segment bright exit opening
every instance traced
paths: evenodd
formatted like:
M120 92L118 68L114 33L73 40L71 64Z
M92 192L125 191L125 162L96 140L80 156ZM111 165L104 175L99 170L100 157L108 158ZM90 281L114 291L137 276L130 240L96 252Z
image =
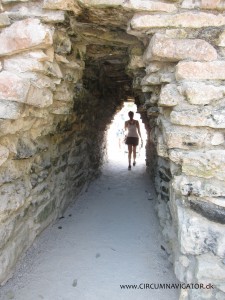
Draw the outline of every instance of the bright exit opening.
M139 121L141 134L143 139L143 146L139 138L139 144L137 147L137 156L136 158L137 164L141 164L145 163L146 152L145 151L147 136L146 130L139 113L137 113L137 105L132 101L128 102L124 102L121 110L117 113L115 115L109 127L107 135L107 148L108 160L113 160L119 162L125 162L127 165L128 157L128 148L124 141L125 136L125 132L124 127L125 121L129 120L128 114L129 110L134 112L134 119Z

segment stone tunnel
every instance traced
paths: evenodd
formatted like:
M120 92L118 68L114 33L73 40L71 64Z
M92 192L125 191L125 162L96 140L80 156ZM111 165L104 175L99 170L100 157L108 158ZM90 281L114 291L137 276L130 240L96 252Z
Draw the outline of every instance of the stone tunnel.
M147 170L154 182L158 197L157 202L158 215L163 234L176 276L182 282L210 282L215 288L201 295L199 299L224 299L225 294L225 129L225 2L221 0L170 0L164 1L132 0L14 0L1 0L0 5L0 198L0 281L3 285L12 275L17 262L41 232L58 218L86 185L98 175L106 154L106 131L113 117L125 101L132 99L137 105L148 134L146 153ZM188 291L183 299L194 299L192 292Z

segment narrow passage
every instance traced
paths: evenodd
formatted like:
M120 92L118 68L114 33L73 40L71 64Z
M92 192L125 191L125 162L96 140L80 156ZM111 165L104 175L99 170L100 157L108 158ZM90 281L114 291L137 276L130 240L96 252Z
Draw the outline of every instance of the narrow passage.
M53 300L144 300L152 299L163 300L167 299L178 300L179 291L166 289L144 289L144 284L175 283L177 282L164 249L157 217L154 209L155 201L155 195L153 187L145 171L144 161L137 160L137 166L130 171L127 170L127 160L125 154L120 161L115 159L106 163L102 171L102 175L89 186L88 190L81 195L74 205L69 208L61 219L47 229L36 241L22 261L15 275L0 291L0 300L14 299L19 300L38 300L42 299ZM122 289L120 285L140 285L139 289Z

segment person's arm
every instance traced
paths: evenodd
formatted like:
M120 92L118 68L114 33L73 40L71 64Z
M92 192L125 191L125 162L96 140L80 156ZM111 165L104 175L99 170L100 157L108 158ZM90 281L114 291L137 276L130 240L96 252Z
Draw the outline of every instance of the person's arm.
M140 137L142 142L143 142L140 130L140 126L138 121L136 121L136 122L138 133Z

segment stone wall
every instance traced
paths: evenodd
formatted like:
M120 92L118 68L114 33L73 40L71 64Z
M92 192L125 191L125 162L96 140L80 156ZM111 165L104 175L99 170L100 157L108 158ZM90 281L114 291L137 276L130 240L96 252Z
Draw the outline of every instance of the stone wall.
M0 281L4 282L11 274L16 262L40 232L62 214L67 205L96 174L104 156L104 136L106 127L121 101L131 93L135 98L148 130L147 162L148 168L154 179L158 197L157 209L167 247L177 277L181 282L192 283L214 284L214 289L198 290L182 290L180 299L224 299L225 287L225 204L225 175L224 171L225 159L224 135L225 121L224 99L225 39L225 5L223 0L144 1L138 0L84 0L76 1L66 0L22 1L2 0L0 18L0 201ZM133 85L127 75L133 79Z
M214 285L214 289L204 290L182 290L180 299L223 299L225 295L225 241L224 237L225 229L225 179L224 174L225 158L224 75L224 27L225 21L223 13L225 8L223 1L181 1L177 6L176 13L153 13L137 13L131 20L128 28L128 32L143 39L148 37L149 41L143 56L146 73L140 84L140 89L148 96L142 105L142 110L146 110L151 130L151 146L149 152L148 166L151 166L154 156L154 148L158 155L157 163L154 167L154 177L158 198L157 210L165 239L167 243L167 250L174 265L175 274L180 281L190 283L196 282L205 284L210 283Z

